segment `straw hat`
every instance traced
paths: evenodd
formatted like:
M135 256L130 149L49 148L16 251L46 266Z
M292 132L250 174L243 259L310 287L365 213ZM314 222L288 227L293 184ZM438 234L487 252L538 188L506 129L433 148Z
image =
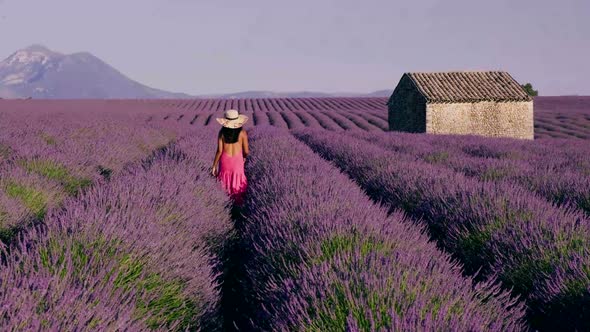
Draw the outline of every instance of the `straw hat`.
M238 128L242 126L243 124L247 122L248 118L247 116L238 113L238 111L234 109L229 109L224 112L224 118L216 118L217 122L223 126L223 127L232 128Z

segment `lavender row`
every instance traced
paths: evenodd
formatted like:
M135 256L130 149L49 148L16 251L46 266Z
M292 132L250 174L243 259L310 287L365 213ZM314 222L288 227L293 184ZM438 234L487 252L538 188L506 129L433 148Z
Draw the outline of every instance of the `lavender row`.
M93 330L179 330L192 329L214 330L220 327L219 306L219 256L232 229L228 208L229 201L216 182L208 174L209 151L201 150L202 138L192 136L146 160L140 165L127 167L117 180L92 187L76 198L67 198L62 211L50 214L46 219L46 226L21 235L19 242L14 244L0 271L0 322L2 330L27 329L95 331Z
M486 138L471 136L433 135L422 135L425 141L446 150L454 150L472 157L478 157L502 160L516 160L528 163L533 167L547 169L557 173L565 169L581 173L586 176L590 175L590 146L584 140L558 139L543 139L531 141L502 138ZM408 134L408 138L417 136Z
M140 160L156 147L164 145L176 137L175 133L169 130L163 130L146 124L139 115L144 113L122 113L118 114L107 111L100 113L71 112L55 113L38 112L25 113L9 112L3 113L3 121L0 125L0 143L8 152L4 154L13 160L18 159L32 160L39 159L50 159L66 168L77 175L93 178L99 175L97 171L98 167L114 171L119 170L127 163Z
M489 155L499 155L499 149L494 140L490 141L484 138L472 138L469 146L456 142L462 140L455 136L440 136L438 141L424 135L384 133L355 133L351 135L382 146L390 150L406 153L426 162L447 167L470 176L477 177L481 180L488 181L503 181L517 183L559 205L572 205L584 211L590 216L590 174L585 174L578 169L565 167L567 163L571 163L571 156L559 156L565 152L561 149L556 149L552 152L547 152L532 156L533 147L527 154L528 159L506 158L496 158ZM590 166L590 153L585 156L579 156L587 159ZM536 143L529 143L529 145L545 145ZM541 149L551 149L551 145ZM509 154L511 150L506 150L504 154ZM488 156L473 156L481 154Z
M209 111L220 112L230 108L240 110L246 112L259 111L266 112L287 111L344 110L375 111L386 112L386 104L387 98L379 97L355 98L323 98L250 98L228 99L210 99L150 101L146 104L166 109L171 109L187 111L205 112Z
M582 96L574 97L543 97L535 99L535 138L551 137L570 138L576 138L590 139L590 98Z
M305 127L316 128L322 128L330 130L347 130L382 131L387 130L387 121L370 114L366 114L359 111L342 110L316 111L303 110L271 111L258 111L252 112L241 109L240 112L246 115L252 120L248 122L247 126L271 125L279 128L296 129ZM208 126L217 124L213 118L223 116L223 112L186 112L174 110L172 111L166 111L156 116L161 122L178 122L198 126Z
M355 138L334 133L308 130L297 132L297 136L323 157L333 162L363 187L372 198L385 204L392 209L401 208L416 218L424 220L429 227L431 236L443 247L463 262L468 273L479 271L480 277L497 276L506 287L527 298L530 318L535 327L550 327L558 321L560 327L569 328L587 329L589 320L585 303L588 296L589 279L575 263L588 260L590 240L589 221L582 215L566 209L559 209L522 188L504 183L481 182L445 168L418 161L412 156L402 153L396 153Z
M0 125L0 154L2 158L0 162L0 231L2 240L7 241L19 229L29 224L33 220L42 220L47 210L58 206L65 197L75 195L92 184L115 175L127 164L140 160L156 149L160 148L176 136L173 131L151 127L140 121L133 119L132 114L123 115L79 113L74 118L71 113L56 113L34 112L26 113L4 112Z
M245 219L242 237L244 242L246 277L241 280L244 303L249 307L250 329L273 330L310 330L325 331L348 330L474 330L522 330L523 306L491 282L476 284L472 279L461 277L461 267L429 241L422 228L400 213L387 216L387 211L374 204L352 181L286 132L278 129L258 127L251 136L252 152L247 165L250 183L244 213Z

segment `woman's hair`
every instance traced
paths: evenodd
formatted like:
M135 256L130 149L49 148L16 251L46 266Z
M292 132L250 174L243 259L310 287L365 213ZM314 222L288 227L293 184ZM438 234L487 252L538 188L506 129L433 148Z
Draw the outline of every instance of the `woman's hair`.
M232 143L236 143L238 140L239 135L242 129L241 127L239 128L232 128L222 127L220 131L220 137L222 134L225 142L226 143L230 144Z

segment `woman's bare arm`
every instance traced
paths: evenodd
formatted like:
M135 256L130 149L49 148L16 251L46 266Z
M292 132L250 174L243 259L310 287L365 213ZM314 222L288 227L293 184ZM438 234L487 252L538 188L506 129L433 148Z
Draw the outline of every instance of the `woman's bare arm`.
M218 174L218 165L223 149L223 143L221 135L221 131L220 130L218 137L217 151L216 152L211 172L212 175L215 176Z
M249 149L247 132L244 130L243 129L241 133L242 135L242 147L243 157L245 158L247 157L249 153Z

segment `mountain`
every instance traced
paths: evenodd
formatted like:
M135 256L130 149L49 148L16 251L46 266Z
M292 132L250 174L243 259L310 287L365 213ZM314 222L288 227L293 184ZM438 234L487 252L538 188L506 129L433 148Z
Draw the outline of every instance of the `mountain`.
M192 98L286 98L305 97L309 98L332 97L379 97L391 95L391 90L380 90L368 94L344 92L336 93L329 93L308 91L292 92L258 91L245 91L232 93L192 96L181 93L175 93L152 88L130 79L123 74L90 53L84 52L69 54L63 54L50 50L42 45L35 44L17 51L4 60L0 62L0 98L68 99L132 99L171 98L179 99Z
M365 95L363 96L372 97L389 97L392 95L393 91L394 90L379 90Z
M14 53L0 63L0 98L7 98L64 99L82 98L86 99L135 98L191 98L191 96L180 93L173 93L148 87L130 79L98 58L87 52L76 53L67 55L52 51L41 45L32 45Z

